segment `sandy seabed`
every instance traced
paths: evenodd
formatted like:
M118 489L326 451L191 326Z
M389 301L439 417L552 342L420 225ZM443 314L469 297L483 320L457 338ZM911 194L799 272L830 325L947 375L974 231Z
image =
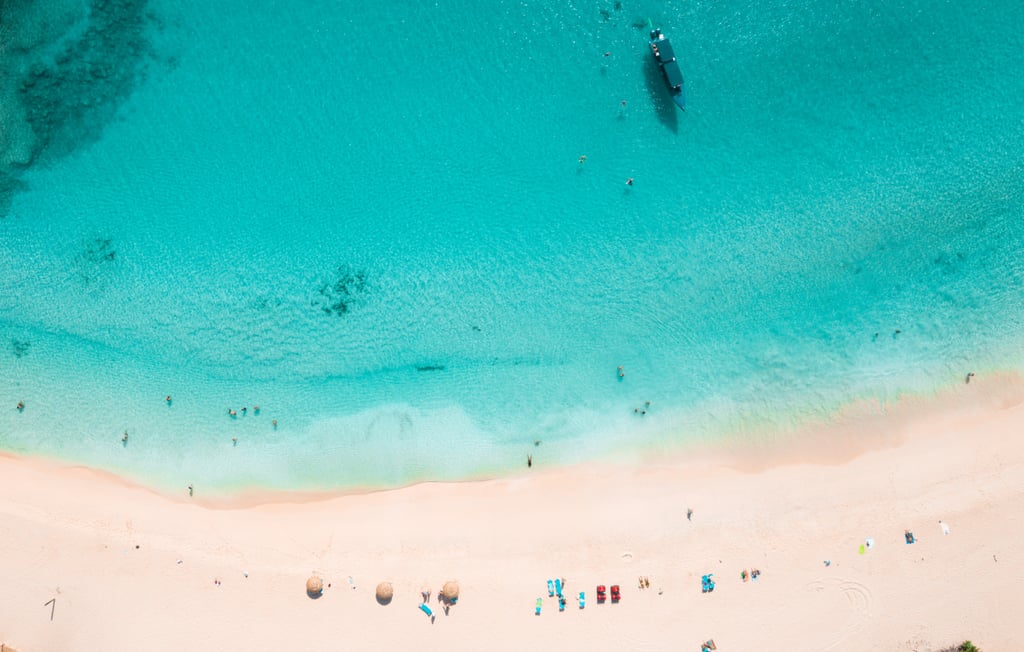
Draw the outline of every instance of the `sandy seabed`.
M418 485L390 491L332 496L277 494L209 502L201 492L166 497L100 472L40 460L0 457L0 641L23 652L78 650L557 650L699 650L701 641L713 638L719 651L936 650L969 638L986 652L1024 650L1021 558L1024 547L1024 380L1008 376L973 381L936 399L911 401L883 410L864 408L837 418L836 422L753 451L736 443L557 470L538 464L516 477L477 482ZM446 613L436 598L442 583L458 580L462 596ZM596 585L621 585L622 602L597 604ZM565 578L567 609L548 596L546 581ZM305 583L310 574L322 577L326 589L316 601L306 596ZM395 598L385 607L375 601L375 585L391 581ZM432 620L418 608L423 587L431 589ZM713 593L701 593L701 576L711 572L717 585ZM742 580L743 570L760 570L757 581ZM906 528L918 537L913 546L905 543ZM579 591L586 592L586 608L576 605ZM544 598L540 617L533 612L538 597ZM638 588L640 576L649 578L650 588Z

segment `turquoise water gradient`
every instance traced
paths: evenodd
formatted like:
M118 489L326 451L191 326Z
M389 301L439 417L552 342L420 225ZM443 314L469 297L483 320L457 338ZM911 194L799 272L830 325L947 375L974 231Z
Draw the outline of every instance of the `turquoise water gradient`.
M829 415L848 401L936 390L975 370L1020 368L1024 280L1024 5L1017 1L841 3L680 2L546 2L320 3L150 3L139 79L105 123L66 129L58 151L17 174L22 185L0 223L0 447L100 466L156 486L212 489L377 486L498 474L521 467L528 452L543 465L562 464L736 432L753 437ZM646 48L647 17L672 37L687 79L688 111L673 108Z

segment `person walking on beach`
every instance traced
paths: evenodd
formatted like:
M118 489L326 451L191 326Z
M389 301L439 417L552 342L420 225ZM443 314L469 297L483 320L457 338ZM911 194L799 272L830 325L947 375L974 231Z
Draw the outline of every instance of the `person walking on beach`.
M527 458L528 468L532 468L532 455L528 454Z
M190 483L187 488L188 488L188 492L190 497L192 497L194 492L194 488L192 484Z
M692 508L687 508L687 512L686 514L688 521L692 521L692 516L693 512Z

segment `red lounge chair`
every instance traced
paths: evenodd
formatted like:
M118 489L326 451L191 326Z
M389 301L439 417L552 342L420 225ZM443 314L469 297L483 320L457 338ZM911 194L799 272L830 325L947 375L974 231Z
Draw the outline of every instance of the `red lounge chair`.
M596 587L597 601L599 603L604 603L606 600L606 587L603 585L599 585Z
M619 585L611 585L611 602L615 603L619 602L621 598L620 589Z

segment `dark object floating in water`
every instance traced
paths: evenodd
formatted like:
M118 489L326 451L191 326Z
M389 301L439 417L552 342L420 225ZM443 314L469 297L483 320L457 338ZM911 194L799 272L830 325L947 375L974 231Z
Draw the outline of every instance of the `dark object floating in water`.
M419 372L442 371L447 368L443 365L425 365L423 366L417 366L416 369Z
M675 104L681 109L685 111L684 79L673 49L668 39L662 34L660 29L652 29L650 33L650 47L654 56L660 67Z

